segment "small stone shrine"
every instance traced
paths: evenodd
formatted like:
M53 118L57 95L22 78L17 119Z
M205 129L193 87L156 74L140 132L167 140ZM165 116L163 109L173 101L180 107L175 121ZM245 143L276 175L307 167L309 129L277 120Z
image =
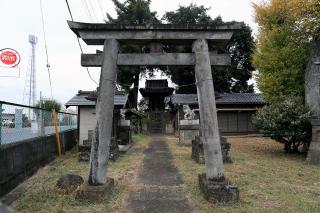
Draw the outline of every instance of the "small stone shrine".
M121 118L119 121L119 145L130 145L132 142L132 133L130 120L126 120L125 117L125 110L122 109L120 110Z
M192 111L188 105L183 105L184 119L179 121L179 145L189 145L189 147L192 143L192 140L194 140L196 136L199 136L199 119L195 119L195 114L193 110Z
M174 88L169 87L168 85L168 81L165 79L161 79L159 80L146 80L145 87L146 88L140 88L139 90L143 97L148 98L148 109L151 111L164 111L165 109L165 97L172 95Z
M149 112L148 114L149 120L148 129L150 133L165 133L165 120L164 122L165 114L165 97L172 95L174 88L168 87L168 82L165 78L160 80L147 80L145 86L145 88L140 88L140 92L144 98L147 98L148 102L148 108Z

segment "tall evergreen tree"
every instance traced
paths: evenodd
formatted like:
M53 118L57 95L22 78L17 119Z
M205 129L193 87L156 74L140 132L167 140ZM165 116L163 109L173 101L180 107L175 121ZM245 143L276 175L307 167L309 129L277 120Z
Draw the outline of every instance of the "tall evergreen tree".
M253 92L253 85L248 85L248 81L252 76L252 72L254 69L251 63L251 55L253 51L254 45L253 39L250 27L246 25L240 31L235 33L230 42L226 50L218 50L220 51L229 53L231 57L232 66L228 68L213 68L213 78L215 90L222 93L239 92ZM213 19L208 15L209 8L205 8L204 6L198 6L194 4L190 4L189 6L181 6L175 11L166 12L162 19L162 20L168 23L175 24L207 24L214 25L223 24L222 18L219 16ZM178 85L187 85L191 84L190 86L184 86L179 88L179 93L196 93L196 88L193 84L195 83L194 68L190 67L169 67L171 68L165 72L171 76L172 81ZM179 52L191 52L191 47L179 48Z
M152 12L150 9L151 0L127 0L122 3L118 0L112 0L116 8L117 17L113 18L110 14L107 14L107 18L106 22L116 24L136 24L138 25L145 24L160 23L156 16L156 12ZM140 73L144 74L150 71L144 68L136 67L119 67L119 73L118 71L117 81L123 89L128 90L130 89L130 85L134 84L134 88L132 92L133 99L132 107L137 107L137 102L139 83L139 79ZM120 51L124 53L141 53L145 52L146 48L145 46L133 45L122 45Z

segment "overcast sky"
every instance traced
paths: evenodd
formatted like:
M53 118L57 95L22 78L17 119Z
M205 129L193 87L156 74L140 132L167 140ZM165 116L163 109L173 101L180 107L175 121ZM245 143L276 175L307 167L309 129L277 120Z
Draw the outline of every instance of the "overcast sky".
M20 72L20 77L16 78L10 77L0 77L0 100L18 103L22 103L27 68L30 55L30 45L28 41L28 35L32 34L38 37L38 43L36 47L36 56L37 90L38 98L41 90L44 97L50 97L50 90L46 62L43 31L41 19L40 0L0 0L0 18L1 22L0 45L0 49L7 48L12 48L18 51L21 55ZM45 26L52 80L53 93L53 97L63 103L67 101L80 90L94 90L97 86L89 78L85 68L80 66L80 50L73 32L68 28L66 20L71 20L66 5L65 0L42 0L45 22ZM261 0L157 0L153 0L151 6L152 11L157 11L159 18L167 11L176 10L179 5L187 5L194 3L211 8L209 14L213 17L221 15L224 21L243 21L251 26L255 34L257 33L257 27L253 20L253 13L252 2L258 2ZM91 15L94 22L103 22L106 11L115 17L114 5L111 0L100 0L102 9L99 5L99 0L69 0L69 2L75 21L86 22L92 22L85 9L85 1L88 6ZM9 72L16 76L18 75L17 70L0 67L0 76L7 75ZM97 47L90 47L82 43L83 48L85 53L93 53ZM99 70L90 68L90 71L93 77L97 82L99 77Z

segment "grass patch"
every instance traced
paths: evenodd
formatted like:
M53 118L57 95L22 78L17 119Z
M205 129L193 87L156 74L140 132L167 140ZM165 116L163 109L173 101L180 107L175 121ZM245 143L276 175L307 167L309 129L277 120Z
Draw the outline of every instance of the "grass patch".
M177 139L170 137L168 143L176 165L184 180L189 196L193 202L206 212L307 212L320 212L320 176L319 167L306 163L304 155L284 154L282 145L266 138L252 137L228 137L228 142L232 143L232 157L234 164L225 164L225 169L226 177L230 179L240 190L240 202L234 205L226 204L209 204L203 197L198 186L198 179L197 174L204 172L204 166L196 163L191 159L191 147L177 146Z
M119 212L124 196L134 182L137 172L140 167L143 156L142 152L129 152L120 156L115 162L109 160L108 170L109 176L115 179L116 186L112 193L105 202L98 204L79 202L75 200L75 192L71 193L64 193L56 189L55 186L56 182L60 176L70 173L79 175L86 179L88 175L88 162L77 162L77 150L75 149L52 162L47 166L39 170L36 174L26 181L23 184L27 191L16 201L12 205L13 208L20 212L41 212L45 213L50 212L54 213L73 212ZM141 134L133 136L134 148L143 149L148 145L149 137Z

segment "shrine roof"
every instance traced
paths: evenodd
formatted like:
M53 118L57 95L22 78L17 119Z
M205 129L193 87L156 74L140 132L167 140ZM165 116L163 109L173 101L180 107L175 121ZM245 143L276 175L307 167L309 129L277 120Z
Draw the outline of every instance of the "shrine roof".
M262 105L266 104L266 103L261 95L262 94L250 93L230 93L228 94L218 94L220 95L216 97L216 104L251 104ZM180 105L197 105L198 101L197 94L175 94L170 96L170 102L175 105L175 104Z
M95 92L93 91L85 91L79 90L77 94L68 101L65 105L66 107L73 106L94 106L96 105L95 101L89 100L86 98L91 94ZM128 95L124 93L120 92L116 92L116 93L114 97L114 105L119 107L123 106L127 103L128 97Z

